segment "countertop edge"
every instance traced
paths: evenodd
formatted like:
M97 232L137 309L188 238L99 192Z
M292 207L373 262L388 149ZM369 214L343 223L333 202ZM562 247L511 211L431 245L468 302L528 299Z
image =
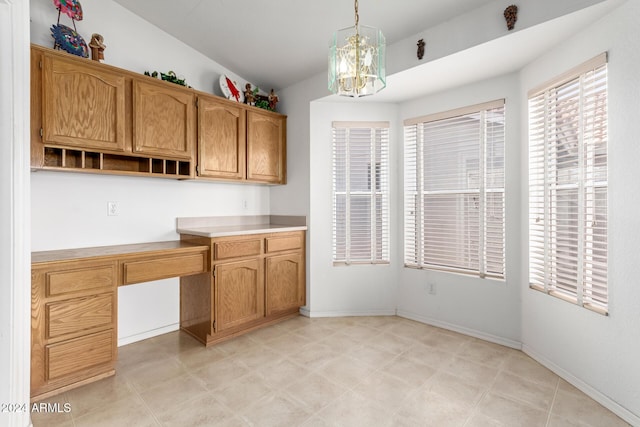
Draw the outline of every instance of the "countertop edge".
M223 226L218 229L212 230L211 227L195 228L179 228L176 230L178 234L185 234L211 238L216 237L225 237L243 235L274 233L297 231L303 231L307 230L307 226L294 226L275 224L266 224L264 225L250 225L245 228L230 227L225 230Z

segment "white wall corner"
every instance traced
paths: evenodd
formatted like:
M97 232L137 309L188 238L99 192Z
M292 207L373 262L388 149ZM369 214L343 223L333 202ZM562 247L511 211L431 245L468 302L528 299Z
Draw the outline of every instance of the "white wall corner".
M25 0L0 0L0 55L3 59L0 63L0 94L0 141L0 207L0 284L0 339L0 403L14 405L11 412L0 412L0 425L14 427L31 426L30 415L30 241L30 210L29 151L28 147L30 110L29 103L29 73L30 67L29 44L29 3Z
M490 334L483 331L468 328L431 318L415 313L403 310L398 310L398 316L430 325L480 339L486 341L501 345L515 349L520 350L522 349L522 343L514 340Z
M522 351L533 359L553 372L609 410L633 426L640 426L640 417L636 415L621 405L556 364L527 345L523 343Z

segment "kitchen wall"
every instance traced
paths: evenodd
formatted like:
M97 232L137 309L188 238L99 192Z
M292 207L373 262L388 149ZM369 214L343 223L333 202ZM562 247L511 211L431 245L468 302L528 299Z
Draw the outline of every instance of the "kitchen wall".
M251 215L270 214L269 190L267 186L195 181L177 181L161 179L38 171L31 173L32 235L32 251L179 239L175 229L175 218L181 216ZM103 34L106 46L105 63L141 73L147 70L174 71L196 89L219 94L217 83L220 73L232 75L229 71L111 1L83 0L84 20L77 22L77 30L88 42L93 32ZM120 345L176 329L179 323L179 279L170 279L119 288L118 331ZM31 1L31 42L51 47L50 26L57 21L57 11L50 1ZM107 216L107 201L117 201L120 209L119 216ZM63 15L61 23L71 25L70 20Z
M640 161L640 146L636 142L640 123L635 117L640 109L640 80L637 76L640 54L637 48L640 1L631 0L584 29L522 69L510 74L456 88L393 106L333 102L322 97L320 89L325 82L321 74L285 90L293 107L288 114L296 117L296 136L309 139L309 147L301 148L295 161L308 168L310 195L302 194L291 202L302 210L308 200L310 231L309 290L310 305L307 309L311 315L382 313L393 306L391 302L395 298L399 315L452 329L509 346L520 348L635 425L640 425L640 371L636 368L640 355L640 341L636 332L640 326L640 287L634 285L640 275L636 244L640 239L640 221L637 216L640 193L633 176ZM393 120L398 131L403 119L499 98L506 98L507 118L506 250L507 264L506 279L501 281L401 268L402 249L401 198L395 201L394 264L386 271L378 266L332 267L330 260L330 120ZM527 207L527 90L540 84L605 50L609 51L610 137L609 259L610 315L606 317L528 289ZM395 163L402 161L401 140L396 131ZM272 190L272 198L287 199L284 187ZM402 175L397 175L396 196L400 197ZM424 286L436 284L436 295L429 295ZM382 292L387 301L370 296L374 292Z
M520 347L520 283L521 276L520 253L520 185L521 175L520 160L522 143L521 136L521 121L518 74L516 73L468 85L401 104L399 113L402 120L499 99L505 99L506 140L505 149L505 219L506 269L505 280L486 279L442 272L403 268L399 270L398 291L398 315L459 331L516 348ZM428 293L431 284L435 285L435 296ZM402 223L396 235L403 236ZM402 181L396 191L402 193ZM402 257L402 246L396 256ZM402 150L402 145L398 144L395 149Z
M312 316L371 315L394 315L396 306L396 294L398 259L397 242L399 238L396 234L398 217L397 183L397 148L402 142L396 119L397 105L359 104L348 102L317 101L311 104L310 158L313 160L310 165L310 192L313 196L310 201L310 212L309 225L312 232L312 257L307 261L312 279L308 310ZM348 265L332 266L332 148L331 137L332 121L390 121L390 187L391 191L390 210L390 243L391 263L387 265Z
M617 412L626 414L633 425L640 425L640 308L640 264L638 260L638 243L640 239L640 189L639 182L640 147L638 143L640 103L640 80L638 73L640 66L640 51L637 44L640 39L640 0L629 0L620 7L558 46L523 69L521 74L522 120L526 124L526 91L606 50L609 54L608 77L609 109L609 147L608 254L609 316L603 316L526 288L527 273L524 268L520 280L522 288L522 341L524 350L593 396L618 405ZM526 200L522 200L521 226L523 231L521 246L522 265L527 267L526 233L527 227ZM523 176L521 183L522 194L527 194L526 181ZM526 170L526 153L522 152L522 171ZM526 141L526 126L521 129L521 140Z

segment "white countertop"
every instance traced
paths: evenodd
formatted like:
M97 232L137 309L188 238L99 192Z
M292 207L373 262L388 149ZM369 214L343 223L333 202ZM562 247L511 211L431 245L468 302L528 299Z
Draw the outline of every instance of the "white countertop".
M215 217L193 218L178 218L176 231L180 234L186 234L207 237L222 237L240 235L295 231L307 230L306 221L306 217L264 216L250 216L244 217L240 216L238 217Z

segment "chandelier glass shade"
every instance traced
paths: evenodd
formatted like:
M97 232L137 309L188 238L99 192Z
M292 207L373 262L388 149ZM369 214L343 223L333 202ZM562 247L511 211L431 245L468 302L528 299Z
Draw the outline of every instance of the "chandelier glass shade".
M380 30L372 27L359 25L357 1L355 2L356 22L355 26L342 29L335 32L330 43L329 56L328 85L330 91L338 95L356 97L371 95L383 89L386 85L385 54L385 38Z

